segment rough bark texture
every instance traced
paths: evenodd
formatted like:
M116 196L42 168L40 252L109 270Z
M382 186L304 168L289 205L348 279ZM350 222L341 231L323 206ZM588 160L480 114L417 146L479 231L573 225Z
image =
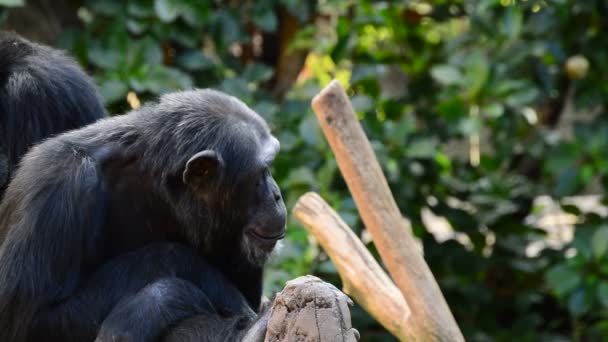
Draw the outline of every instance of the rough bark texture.
M334 80L313 99L312 105L325 135L335 155L342 174L354 199L362 219L374 242L389 272L405 298L411 310L411 314L407 321L408 330L415 340L426 341L465 341L431 272L415 244L409 221L403 218L395 201L369 142L366 137L344 90L338 82Z
M358 332L352 328L349 307L353 303L350 299L331 284L323 282L319 278L312 276L303 276L288 282L286 286L276 297L272 305L271 316L267 327L266 342L321 342L355 342L358 338Z
M411 313L401 293L386 273L380 266L360 240L332 208L316 193L307 193L300 198L293 209L294 216L298 219L317 240L330 257L336 266L342 279L344 292L352 297L368 312L389 331L401 340L414 339L414 335L408 335L409 331L406 326L407 318Z

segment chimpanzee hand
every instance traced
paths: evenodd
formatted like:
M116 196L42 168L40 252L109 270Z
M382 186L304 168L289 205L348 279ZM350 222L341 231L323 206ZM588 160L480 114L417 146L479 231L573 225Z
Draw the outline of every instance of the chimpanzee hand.
M139 342L155 340L165 328L183 319L204 312L213 312L212 306L204 293L190 282L176 278L163 278L147 286L136 294L119 302L104 321L98 334L96 342Z

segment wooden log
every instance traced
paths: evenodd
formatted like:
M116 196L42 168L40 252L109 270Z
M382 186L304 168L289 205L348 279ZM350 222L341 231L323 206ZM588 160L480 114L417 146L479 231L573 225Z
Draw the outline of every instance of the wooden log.
M413 331L405 324L410 313L408 306L399 290L359 239L333 209L316 193L307 193L300 198L294 207L293 212L295 216L317 240L333 261L337 268L343 283L343 291L354 299L368 312L390 332L401 340L409 340L415 337Z
M283 290L278 293L272 305L270 317L267 327L265 342L282 342L303 341L326 342L355 342L360 338L357 330L352 328L349 306L353 303L347 296L332 285L312 276L303 276L288 282Z
M409 221L403 218L391 193L387 182L370 144L366 137L344 90L338 82L334 80L316 96L312 99L312 106L322 129L335 155L342 174L354 199L362 219L374 242L389 272L405 298L411 310L411 315L408 322L416 332L416 340L429 341L465 341L431 272L415 244Z

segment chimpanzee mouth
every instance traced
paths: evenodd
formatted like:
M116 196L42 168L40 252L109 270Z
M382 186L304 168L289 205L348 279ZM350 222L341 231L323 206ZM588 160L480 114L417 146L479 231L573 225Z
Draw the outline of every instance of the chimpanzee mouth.
M256 232L255 229L250 229L247 233L258 239L265 242L272 242L283 239L284 238L286 234L285 230L278 234L277 235L269 236L262 235Z

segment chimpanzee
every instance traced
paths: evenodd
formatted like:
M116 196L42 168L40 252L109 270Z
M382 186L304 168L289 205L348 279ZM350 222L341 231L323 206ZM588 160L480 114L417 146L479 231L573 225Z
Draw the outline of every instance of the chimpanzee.
M19 160L29 147L47 137L84 126L106 116L106 112L96 88L88 77L73 60L60 51L49 47L33 43L10 32L0 32L0 199Z
M131 341L168 340L230 341L244 338L253 341L263 337L267 315L258 315L261 299L263 266L275 245L285 234L286 211L279 188L268 170L279 149L279 143L261 117L236 98L214 90L190 90L162 96L159 101L124 115L100 120L84 128L59 135L33 147L23 158L8 187L0 209L0 297L0 341L50 341L127 340Z

